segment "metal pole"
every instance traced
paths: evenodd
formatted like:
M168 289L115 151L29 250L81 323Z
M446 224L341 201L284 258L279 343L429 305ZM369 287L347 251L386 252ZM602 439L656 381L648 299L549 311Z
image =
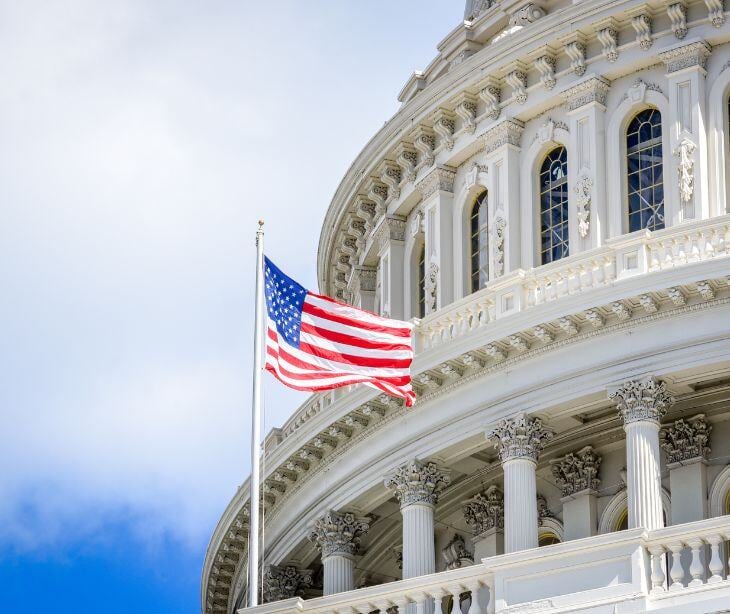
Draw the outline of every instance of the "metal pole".
M248 553L248 595L249 607L254 607L258 605L259 592L259 576L258 572L259 554L259 531L260 503L259 499L260 485L260 418L262 363L262 346L264 313L263 274L264 252L264 242L263 221L259 221L259 226L256 235L257 256L256 261L255 320L253 386L252 411L251 450L250 507Z

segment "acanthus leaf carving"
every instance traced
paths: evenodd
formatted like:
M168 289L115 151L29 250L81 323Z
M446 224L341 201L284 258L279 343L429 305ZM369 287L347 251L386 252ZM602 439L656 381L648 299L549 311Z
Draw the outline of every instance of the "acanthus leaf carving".
M694 191L694 161L693 154L696 148L695 144L686 134L674 150L673 153L679 160L677 167L679 192L681 201L685 204L691 203Z
M540 419L530 417L522 414L512 418L503 419L487 434L487 438L491 440L498 448L500 460L505 463L510 460L524 458L537 462L539 454L552 436L552 432L544 428Z
M587 446L575 453L570 453L559 459L551 461L551 467L554 478L564 497L573 495L587 490L592 491L599 491L600 481L598 477L598 472L602 459L595 452L591 446Z
M414 459L399 467L391 476L385 478L385 486L394 492L402 507L417 504L436 505L441 490L450 483L450 476L433 462L425 462L418 459Z
M665 383L652 377L641 380L629 380L608 394L610 398L616 401L619 414L625 425L639 421L649 421L658 423L675 400L667 390Z
M593 183L593 179L585 172L579 176L574 189L578 209L577 213L578 219L578 230L579 234L582 238L586 238L589 234L590 230L590 211Z
M263 581L264 599L267 602L277 601L291 598L303 595L305 589L310 587L312 583L312 570L306 569L299 569L292 565L280 566L270 565L265 568Z
M660 445L667 455L667 463L680 463L698 459L707 460L710 451L709 437L713 427L706 422L704 413L685 420L681 418L663 429L660 433Z
M359 516L350 512L337 512L330 509L324 516L316 521L312 530L309 535L309 540L313 542L320 551L323 559L333 555L354 556L358 552L361 536L367 533L373 520L373 517Z
M491 485L482 493L478 493L463 505L463 512L466 523L469 525L474 535L477 536L491 529L504 529L504 496L502 491L495 485Z

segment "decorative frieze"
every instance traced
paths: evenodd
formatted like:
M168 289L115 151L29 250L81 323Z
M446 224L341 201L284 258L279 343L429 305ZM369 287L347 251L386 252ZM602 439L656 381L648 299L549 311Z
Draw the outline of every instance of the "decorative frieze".
M455 122L453 112L447 110L440 107L434 114L434 119L433 128L439 138L438 150L445 149L449 150L453 149L454 143Z
M709 280L702 280L704 281L697 282L696 286L699 293L703 299L707 300L711 300L715 298L715 292L713 287Z
M592 195L593 179L585 172L578 177L574 190L576 197L578 224L578 230L580 238L585 238L589 235L590 229L590 208Z
M677 169L678 175L678 184L680 199L683 204L691 203L694 190L694 159L693 154L696 148L695 144L689 137L685 135L673 151L673 155L678 159Z
M630 308L621 301L616 301L611 304L611 309L612 311L620 321L624 321L629 320L632 314Z
M487 154L491 153L500 147L506 145L520 146L522 135L524 131L524 125L517 120L509 119L501 122L493 127L483 135L485 150Z
M671 23L672 30L676 38L681 40L686 37L688 30L686 18L687 16L687 8L684 0L678 0L667 6L667 13Z
M505 353L498 345L490 343L484 347L484 351L489 357L497 361L503 360L507 357Z
M485 80L484 84L479 93L479 97L484 103L486 107L485 115L490 119L495 120L499 117L501 109L501 88L498 80L493 77L489 77Z
M704 0L708 10L708 17L714 27L719 28L723 26L725 22L725 16L723 2L725 0Z
M630 380L609 393L609 398L616 401L619 414L625 425L639 421L650 421L658 424L668 408L673 404L674 400L667 390L665 383L652 377L641 380Z
M709 437L713 427L705 421L705 414L699 414L689 419L679 419L662 429L660 433L660 444L667 456L668 464L685 462L698 459L707 460L710 450Z
M321 553L323 559L333 555L354 556L358 551L361 537L368 531L372 522L372 517L358 516L349 512L340 513L330 509L322 518L316 521L312 530L309 535L309 540L313 542Z
M461 130L466 133L473 134L476 128L477 103L475 97L468 93L462 93L457 97L456 104L454 111L461 121Z
M423 200L425 200L438 191L442 191L452 193L453 191L456 172L452 167L444 166L439 166L433 170L416 185L417 190L419 191Z
M526 351L530 348L527 342L520 334L516 334L510 336L509 340L512 347L519 351Z
M590 323L593 328L597 329L603 327L605 324L605 319L597 310L593 309L588 309L584 313L586 320Z
M590 76L581 82L563 92L563 97L568 105L570 112L591 103L596 103L605 106L607 96L609 88L609 83L603 78L594 76Z
M265 568L263 580L264 601L269 602L283 600L299 596L303 596L305 590L311 586L312 582L312 570L306 569L299 569L293 565L281 566L270 565Z
M666 64L667 72L671 73L686 69L687 68L698 67L704 70L711 51L710 45L704 41L697 41L665 51L659 54L659 58Z
M397 469L395 473L385 479L385 486L394 492L402 507L417 504L436 505L441 490L451 482L448 474L434 463L414 459Z
M565 51L571 61L571 70L578 76L584 75L586 70L586 39L584 35L578 31L574 31L564 38L563 42L565 46Z
M652 23L650 9L647 5L641 5L627 12L631 19L632 26L636 34L636 40L642 50L647 51L653 46L652 29Z
M527 68L520 62L516 62L511 65L508 73L505 76L505 80L512 89L512 94L517 103L521 104L525 104L527 100Z
M537 339L544 343L549 343L553 341L554 337L550 331L544 326L537 326L533 328L533 333Z
M500 530L504 528L504 493L495 485L491 485L486 491L477 494L471 499L464 504L463 509L464 518L466 522L470 527L474 535L477 536L487 531L495 528Z
M568 454L560 459L551 461L551 467L554 478L564 497L570 496L585 491L599 491L600 481L597 477L602 458L595 453L591 446L586 446L577 452Z
M601 21L595 25L595 29L597 37L602 47L602 55L611 63L615 62L618 58L618 24L614 17L610 17Z
M523 458L537 462L539 454L547 442L552 437L552 433L544 428L540 419L534 418L522 414L513 418L506 418L501 420L494 429L487 434L487 438L491 440L498 448L499 456L502 462Z
M578 328L573 320L567 317L563 317L558 320L559 327L569 336L574 336L579 332Z
M473 554L467 550L465 541L463 537L457 533L441 552L445 562L447 570L456 569L474 564L474 559Z
M655 299L649 294L644 294L639 297L639 303L647 314L657 313L659 306Z

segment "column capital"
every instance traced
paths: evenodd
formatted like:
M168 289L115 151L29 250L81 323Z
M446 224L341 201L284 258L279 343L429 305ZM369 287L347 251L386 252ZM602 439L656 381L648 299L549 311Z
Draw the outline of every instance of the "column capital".
M391 475L385 478L385 486L393 491L401 504L401 508L416 504L436 505L441 490L450 483L450 476L433 462L425 462L417 459L413 459L400 467Z
M704 71L707 60L711 52L711 46L702 39L697 41L679 45L658 54L659 59L665 63L668 73L672 73L689 68L698 67Z
M524 131L524 124L516 119L506 119L488 130L483 136L484 147L488 155L500 147L508 145L519 147L521 142L521 138Z
M293 565L280 566L270 565L265 568L263 581L264 597L265 601L269 602L292 598L297 596L301 596L304 590L312 585L312 570L306 569L299 569Z
M574 111L579 108L592 103L596 103L604 107L609 89L609 82L602 77L592 75L587 77L582 81L566 90L562 93L563 97L568 105L569 111Z
M324 516L316 521L308 537L320 551L323 559L333 555L354 556L359 549L360 539L369 529L374 519L368 516L358 516L350 512L341 513L330 509Z
M673 403L674 399L667 390L665 383L652 377L641 380L630 380L609 392L609 398L616 400L618 410L625 426L631 423L642 421L654 422L658 426L662 417Z
M471 499L464 504L463 509L464 519L471 528L474 535L477 536L491 529L504 529L504 494L496 485L492 485L487 490L482 493L478 493Z
M384 216L374 233L373 244L377 246L378 252L382 251L387 244L392 241L403 242L405 238L406 223L404 219L396 217Z
M699 414L688 419L680 419L660 430L660 445L667 455L667 464L680 463L696 460L706 460L710 451L709 436L712 430L712 426L706 422L705 414Z
M561 490L563 497L568 497L584 491L598 491L601 482L597 477L602 458L596 454L591 446L587 446L575 453L570 453L559 459L551 461L552 472L558 486Z
M417 189L421 194L422 199L425 200L438 191L453 192L454 182L456 172L454 168L447 166L438 166L428 173L416 186Z
M487 433L487 437L498 447L500 459L503 463L507 461L522 458L536 462L541 451L553 433L543 427L541 420L537 418L531 418L523 414L516 417L502 419L493 430Z

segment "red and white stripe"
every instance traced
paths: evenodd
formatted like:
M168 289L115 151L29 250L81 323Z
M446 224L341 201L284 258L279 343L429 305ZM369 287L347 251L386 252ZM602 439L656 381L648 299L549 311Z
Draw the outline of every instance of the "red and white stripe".
M299 390L320 391L355 384L366 384L393 396L404 398L407 406L412 406L416 398L411 386L410 367L413 357L411 338L412 327L410 323L381 317L320 295L308 293L302 307L300 348L293 347L282 337L278 335L275 323L269 318L266 345L266 369L288 386Z

